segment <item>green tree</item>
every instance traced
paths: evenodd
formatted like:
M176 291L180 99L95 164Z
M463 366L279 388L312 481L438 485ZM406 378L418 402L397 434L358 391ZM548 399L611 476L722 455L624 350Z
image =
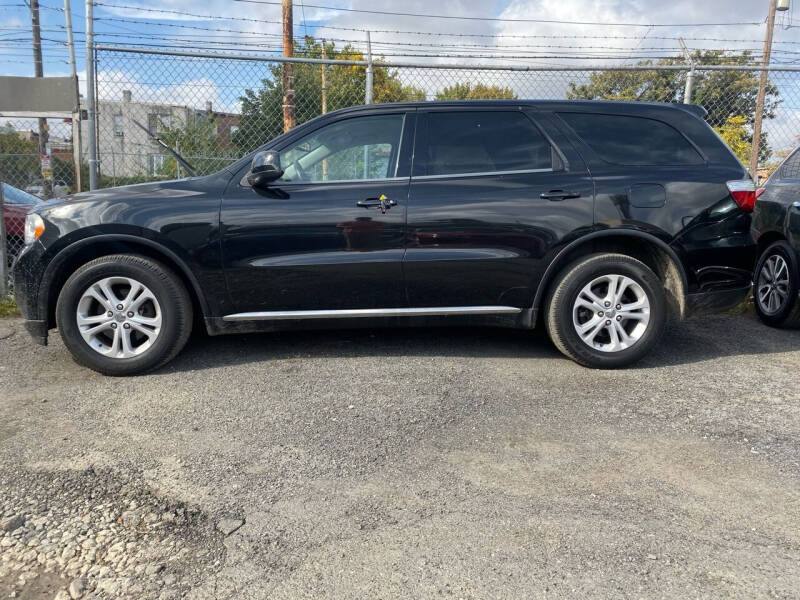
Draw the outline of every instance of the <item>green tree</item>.
M35 180L41 178L40 165L37 142L21 138L17 132L12 131L0 134L0 181L7 183L15 187L23 188Z
M485 99L513 99L517 98L512 89L494 85L487 86L481 83L473 84L469 82L455 84L444 88L436 94L436 100L462 100Z
M570 84L566 97L573 99L588 99L666 102L682 102L687 71L659 71L655 70L627 71L607 70L592 73L585 84ZM744 116L747 130L747 141L752 143L752 133L759 82L759 73L755 71L696 71L692 102L705 107L708 112L706 119L715 128L727 126L730 118ZM718 50L696 52L693 57L698 65L710 64L734 66L752 64L752 55L746 51L739 54L731 54ZM774 118L780 101L778 87L769 82L767 86L764 113L764 119ZM655 63L648 61L637 63L642 67L653 65L684 65L685 61L681 58L659 60ZM766 136L762 131L761 160L766 160L771 155Z
M364 66L294 64L295 117L298 125L322 114L322 69L326 68L326 110L330 111L364 103L366 75ZM277 64L269 67L270 74L258 89L246 89L241 99L242 109L239 127L232 139L243 153L251 150L283 132L282 106L283 102L282 66ZM373 69L373 98L376 103L419 100L425 100L425 91L402 83L397 73L382 65L377 61ZM311 58L323 58L323 43L309 36L295 43L295 55ZM330 59L351 60L364 60L364 54L348 45L338 51L333 43L324 43L325 56Z
M221 147L217 131L217 124L212 117L203 116L194 119L194 121L181 127L172 127L166 129L158 135L167 145L174 149L194 167L198 175L210 174L221 169L240 155L236 149ZM188 175L184 169L179 167L177 160L169 154L159 170L159 175L174 178L180 175Z
M752 144L747 127L746 128L747 121L746 117L740 115L729 117L725 124L719 127L714 128L742 162L746 165L749 161Z

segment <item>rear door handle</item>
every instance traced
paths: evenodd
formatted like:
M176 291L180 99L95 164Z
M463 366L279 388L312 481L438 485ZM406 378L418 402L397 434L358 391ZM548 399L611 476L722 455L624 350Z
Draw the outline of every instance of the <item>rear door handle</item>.
M565 190L552 190L540 194L540 198L548 200L555 201L580 197L581 194L578 192L569 191Z

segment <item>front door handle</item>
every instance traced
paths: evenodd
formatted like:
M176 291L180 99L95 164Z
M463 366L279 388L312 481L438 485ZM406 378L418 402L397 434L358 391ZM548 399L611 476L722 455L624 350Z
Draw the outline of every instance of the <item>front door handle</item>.
M552 190L540 194L540 198L553 201L557 201L567 199L576 198L580 197L581 194L578 192L569 191L565 190Z
M397 202L388 198L383 193L379 197L375 198L375 197L357 201L356 205L364 208L379 207L384 215L392 206L396 206Z

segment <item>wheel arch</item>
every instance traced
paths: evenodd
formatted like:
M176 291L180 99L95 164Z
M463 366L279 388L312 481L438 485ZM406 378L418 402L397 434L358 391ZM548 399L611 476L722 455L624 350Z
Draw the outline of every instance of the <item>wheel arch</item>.
M79 267L96 258L113 254L139 254L160 261L175 271L181 279L192 301L194 314L205 318L210 314L207 301L193 272L177 254L156 241L141 237L123 234L103 234L79 240L62 249L49 263L43 275L39 290L38 298L39 312L46 320L48 329L55 324L55 308L58 297L66 281Z
M653 270L665 286L670 313L673 318L682 319L686 313L686 295L689 285L685 267L675 251L662 240L651 234L637 230L625 230L613 229L593 232L574 240L562 249L549 264L535 293L533 308L534 319L540 319L547 292L565 266L581 257L600 252L613 252L625 254L640 260Z

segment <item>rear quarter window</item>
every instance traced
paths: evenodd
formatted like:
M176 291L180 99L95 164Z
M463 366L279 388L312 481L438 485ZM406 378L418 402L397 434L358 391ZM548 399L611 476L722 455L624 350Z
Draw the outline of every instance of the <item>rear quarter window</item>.
M780 172L780 179L789 179L793 180L800 179L800 151L795 151L784 163L781 167Z
M631 166L658 165L700 165L705 163L704 159L686 138L677 130L664 122L649 118L628 116L585 113L559 113L559 115L596 154L608 163Z

